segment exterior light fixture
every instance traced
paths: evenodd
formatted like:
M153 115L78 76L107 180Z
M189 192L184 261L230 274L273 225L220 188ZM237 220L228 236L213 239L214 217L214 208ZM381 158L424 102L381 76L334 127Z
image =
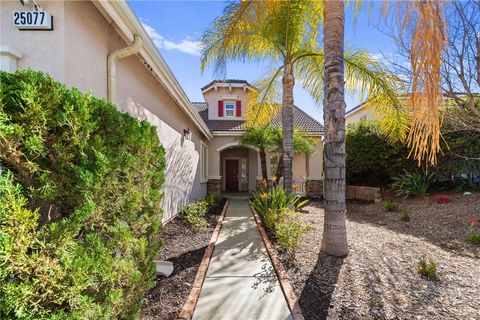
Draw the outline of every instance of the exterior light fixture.
M183 136L185 140L190 140L190 142L192 138L192 134L190 130L191 129L184 129L183 132Z

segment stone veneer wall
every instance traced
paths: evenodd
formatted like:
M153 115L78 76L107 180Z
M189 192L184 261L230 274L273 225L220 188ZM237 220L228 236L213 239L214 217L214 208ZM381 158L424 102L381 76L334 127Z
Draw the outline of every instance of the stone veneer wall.
M219 179L209 179L207 183L207 194L220 193L221 191L221 180Z
M323 180L307 180L306 183L306 192L307 196L314 197L322 197L323 195Z

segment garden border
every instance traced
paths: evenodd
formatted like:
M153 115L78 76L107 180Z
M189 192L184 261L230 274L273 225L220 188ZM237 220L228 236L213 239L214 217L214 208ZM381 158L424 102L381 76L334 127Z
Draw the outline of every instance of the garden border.
M222 226L224 217L228 206L230 201L227 199L221 214L217 220L217 223L213 233L209 244L206 249L201 262L198 269L195 279L192 286L192 289L187 299L179 313L177 317L178 320L189 320L192 316L195 309L206 274L216 243L220 230Z
M254 209L249 202L249 206L253 214L259 231L262 237L264 244L267 249L269 256L274 268L280 283L284 296L286 300L291 313L294 320L304 320L303 314L300 306L298 302L298 298L294 291L293 287L290 282L289 278L278 256L273 247L258 215L255 209Z

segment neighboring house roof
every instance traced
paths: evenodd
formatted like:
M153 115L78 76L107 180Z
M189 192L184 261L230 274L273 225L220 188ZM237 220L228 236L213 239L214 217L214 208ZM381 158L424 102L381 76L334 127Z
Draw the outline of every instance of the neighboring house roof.
M133 43L135 35L140 36L143 41L142 47L137 55L145 65L185 113L208 139L212 138L210 131L195 109L170 69L160 54L157 48L143 27L139 19L131 9L126 0L119 1L92 1L93 3L105 17L108 21L127 44Z
M366 102L364 102L360 104L351 109L346 112L345 116L347 116L351 114L356 111L363 109L365 106Z
M202 92L206 90L215 85L219 85L234 84L242 84L253 89L254 88L249 82L245 80L233 79L227 79L223 80L214 80L209 83L201 88L201 90Z
M208 119L208 106L206 102L192 102L200 115L212 132L218 131L225 132L241 132L245 131L245 120L214 120ZM324 126L296 106L293 107L294 127L298 128L301 131L316 134L324 134ZM281 127L281 114L280 111L271 121L272 127Z

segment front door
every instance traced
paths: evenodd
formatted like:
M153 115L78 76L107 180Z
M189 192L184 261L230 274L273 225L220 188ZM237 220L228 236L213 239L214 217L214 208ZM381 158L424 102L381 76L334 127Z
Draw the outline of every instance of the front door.
M239 160L226 160L226 166L225 189L228 191L238 191L239 189Z

